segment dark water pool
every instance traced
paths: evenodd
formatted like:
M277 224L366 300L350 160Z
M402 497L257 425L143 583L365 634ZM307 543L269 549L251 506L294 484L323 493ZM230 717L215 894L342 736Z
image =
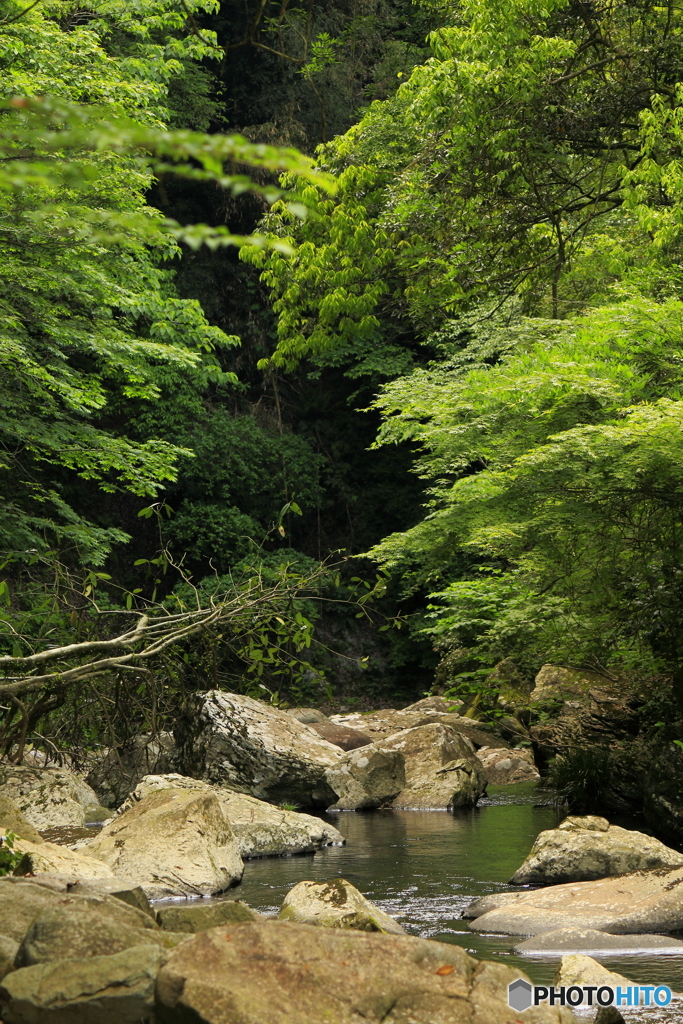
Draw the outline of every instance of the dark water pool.
M346 838L346 846L326 848L312 856L258 859L246 862L243 883L229 894L266 913L276 913L287 891L300 880L323 880L339 876L347 878L369 899L398 919L410 933L461 945L476 956L522 967L537 985L552 982L558 963L558 958L520 957L511 949L518 940L505 936L481 936L470 931L460 916L467 904L477 897L497 891L512 891L507 882L528 852L539 831L556 826L559 818L547 794L535 791L532 783L509 787L492 787L486 800L475 809L456 813L417 811L346 812L326 815ZM667 984L676 991L683 991L683 957L658 954L635 955L597 958L607 967L641 983ZM653 1023L683 1021L683 1003L665 1009L622 1010L626 1020Z

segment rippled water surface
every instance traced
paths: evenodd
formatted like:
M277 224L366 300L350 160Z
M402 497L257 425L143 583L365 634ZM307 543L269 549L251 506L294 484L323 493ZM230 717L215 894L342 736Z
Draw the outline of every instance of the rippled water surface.
M365 896L399 920L410 933L459 944L477 956L521 966L536 984L552 982L559 959L519 956L511 949L519 939L503 936L482 936L469 931L460 913L473 899L498 891L512 891L507 881L526 856L539 831L556 826L558 817L547 796L530 784L508 787L491 787L488 798L477 809L457 813L417 811L346 812L326 815L346 838L345 847L330 847L311 856L260 859L246 862L243 883L229 894L266 913L276 913L287 891L300 880L324 880L342 875L355 885ZM683 957L658 954L597 957L605 966L639 983L668 984L672 989L683 992ZM677 1021L683 1023L683 1003L664 1009L621 1010L627 1020L651 1024Z

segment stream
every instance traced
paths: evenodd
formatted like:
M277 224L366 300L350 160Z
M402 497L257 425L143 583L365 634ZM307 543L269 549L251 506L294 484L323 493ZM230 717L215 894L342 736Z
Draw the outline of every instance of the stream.
M512 786L492 787L476 809L451 813L440 811L388 811L327 813L324 817L335 825L347 840L344 847L327 847L314 855L247 860L242 884L225 896L241 899L262 913L275 914L288 890L300 880L324 880L341 876L355 885L368 899L399 920L409 933L460 945L476 956L521 967L536 984L551 984L559 961L557 957L523 957L513 952L513 946L521 939L505 936L482 936L469 931L460 913L474 899L496 891L514 891L506 882L525 858L539 831L557 826L560 819L547 793L535 792L535 782ZM598 957L606 967L642 984L668 984L673 991L683 992L683 956L650 953ZM683 1007L680 1002L665 1008L621 1009L625 1020L644 1024L683 1023Z

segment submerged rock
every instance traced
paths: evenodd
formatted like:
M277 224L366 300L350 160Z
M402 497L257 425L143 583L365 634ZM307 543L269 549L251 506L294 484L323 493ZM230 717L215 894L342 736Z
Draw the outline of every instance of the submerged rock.
M329 808L335 810L373 809L389 802L400 793L406 783L404 755L398 751L385 749L378 745L372 744L350 752L325 773L325 781L330 790L336 795L337 799Z
M516 749L481 747L476 755L481 762L483 767L487 783L493 785L505 785L538 780L540 775L535 765L532 752L524 749Z
M0 1013L6 1024L36 1024L52 1022L75 1024L140 1024L151 1020L154 1008L154 987L157 973L165 952L158 945L138 945L114 955L97 956L84 960L66 959L43 963L14 971L0 982Z
M107 863L115 874L142 887L150 898L169 896L208 895L223 891L240 880L243 872L243 865L236 840L215 794L205 789L164 788L150 793L104 827L98 837L82 851Z
M282 920L325 927L397 934L405 934L405 930L396 921L365 898L356 888L343 878L337 878L326 882L302 881L295 885L286 896L278 916Z
M550 883L591 880L666 867L683 866L683 854L667 847L657 840L642 833L609 825L606 819L593 816L583 818L572 816L564 820L558 828L541 832L535 841L529 855L511 879L511 884Z
M683 929L683 902L681 896L683 881L683 868L660 869L591 881L560 884L532 892L494 894L472 904L465 912L465 916L477 918L468 926L476 931L517 935L533 935L568 927L589 928L616 934L659 932L674 932Z
M655 951L659 953L683 953L683 941L663 935L653 934L645 934L615 935L589 928L582 929L569 927L541 933L514 946L515 952L530 955L563 955L569 953L601 953L608 952L624 955Z
M5 765L0 765L0 795L14 801L25 818L39 831L54 826L85 825L87 811L99 807L99 800L94 791L80 778L66 769L31 767L24 765Z
M485 791L486 785L483 769L469 740L446 724L431 723L401 731L383 741L383 748L401 753L405 760L405 786L392 802L392 806L399 808L451 809L455 807L472 806Z
M324 740L313 730L289 714L263 702L244 696L214 690L197 696L196 705L179 726L179 764L186 775L201 775L206 781L276 803L286 800L302 806L331 803L328 791L320 786L324 772L344 755L340 749Z
M184 1024L189 1020L213 1024L332 1024L410 1024L510 1024L518 1018L507 1005L507 984L525 975L520 971L496 964L479 963L456 945L402 935L371 934L276 921L212 929L193 936L170 953L157 978L157 1018L160 1024ZM574 1016L561 1007L539 1007L533 1011L533 1024L569 1024Z

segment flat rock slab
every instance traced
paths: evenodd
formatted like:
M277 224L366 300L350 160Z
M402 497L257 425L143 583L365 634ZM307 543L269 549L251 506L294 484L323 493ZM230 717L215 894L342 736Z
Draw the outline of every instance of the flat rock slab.
M478 963L458 946L418 938L320 928L285 922L264 922L211 929L189 938L169 954L158 975L156 991L156 1018L159 1024L267 1024L435 1024L515 1024L520 1016L507 1006L507 985L524 974L500 964ZM539 1007L529 1019L535 1024L569 1024L574 1017L562 1008Z
M591 880L666 867L683 866L683 855L650 836L611 825L605 819L592 816L584 818L573 816L564 820L558 828L541 832L535 841L529 855L510 880L512 884L520 885L532 883L554 884L573 881Z
M155 979L164 951L156 945L142 945L111 955L93 957L85 961L66 959L19 969L6 976L0 984L0 1013L5 1024L117 1024L138 1024L151 1019L153 1012Z
M476 931L517 935L532 935L569 927L589 928L616 934L670 932L683 929L683 868L677 867L590 881L562 884L531 892L496 894L475 902L465 912L465 916L476 918L468 927Z
M665 935L647 934L613 935L593 929L562 928L555 931L545 932L525 940L514 947L515 952L528 955L561 956L570 953L582 953L624 955L646 953L651 951L670 954L683 954L683 942Z

